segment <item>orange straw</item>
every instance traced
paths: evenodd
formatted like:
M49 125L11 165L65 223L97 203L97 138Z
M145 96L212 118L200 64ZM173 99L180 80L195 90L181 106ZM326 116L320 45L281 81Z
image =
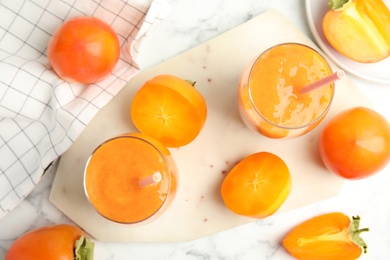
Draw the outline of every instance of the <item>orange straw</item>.
M323 78L308 85L304 87L300 90L300 94L305 94L323 86L328 85L344 77L345 76L345 72L342 70L338 70L332 74Z
M139 186L144 187L154 184L155 184L161 181L162 180L162 176L160 172L155 172L155 173L145 178L140 180L139 182Z

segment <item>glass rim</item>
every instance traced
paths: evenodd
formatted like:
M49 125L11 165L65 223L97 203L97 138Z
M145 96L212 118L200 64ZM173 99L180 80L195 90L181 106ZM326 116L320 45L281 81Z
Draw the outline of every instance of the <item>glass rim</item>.
M99 215L108 220L116 223L129 225L138 224L145 222L149 220L158 214L163 208L167 202L169 195L169 193L172 187L172 167L168 160L167 161L166 155L162 153L158 147L149 141L139 136L134 135L130 134L125 134L116 136L108 139L100 143L91 153L88 158L84 168L83 178L83 182L84 192L89 203L92 207ZM168 185L166 191L167 195L165 197L162 201L161 205L149 216L143 219L136 221L119 221L111 218L105 215L97 209L91 200L87 190L86 180L87 170L90 161L95 153L102 147L106 144L113 141L119 139L136 139L140 141L145 142L156 150L163 160L167 168Z
M304 47L318 54L324 61L326 65L330 70L330 74L334 72L330 64L323 54L311 47L305 44L296 42L283 42L285 43L280 43L272 46L266 49L256 57L255 61L252 63L248 77L247 81L246 81L248 88L247 92L249 97L250 102L256 113L259 116L268 123L276 127L287 130L296 130L308 127L315 124L325 116L330 109L332 103L334 98L335 92L335 82L331 83L332 87L332 91L329 103L322 113L313 120L303 125L299 126L286 126L277 124L272 122L261 113L254 102L251 90L250 78L251 78L254 66L255 66L261 57L273 49L277 47L288 45L295 45Z

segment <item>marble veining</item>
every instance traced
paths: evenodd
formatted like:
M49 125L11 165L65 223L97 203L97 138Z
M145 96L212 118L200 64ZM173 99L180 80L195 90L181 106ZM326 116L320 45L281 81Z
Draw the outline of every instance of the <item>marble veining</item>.
M97 242L95 248L95 259L100 260L143 259L218 260L222 259L241 260L261 259L284 260L292 259L280 245L280 241L289 229L304 220L318 214L333 211L341 211L349 215L360 215L362 219L361 226L370 226L370 232L363 235L369 247L368 254L360 259L386 260L390 258L389 246L390 242L390 189L390 167L388 166L378 175L362 181L348 182L339 196L328 200L245 225L194 241L179 243L105 243ZM234 0L169 0L170 12L167 18L144 40L140 55L140 65L145 68L155 65L214 37L268 9L277 8L289 18L307 35L312 38L307 25L303 0L265 0L261 1L249 0L238 1ZM7 249L18 236L34 228L57 223L71 223L71 221L52 205L48 199L55 172L47 172L33 192L10 213L0 220L0 259L3 259ZM348 75L374 103L376 109L390 119L390 114L387 100L390 95L390 86L379 86Z

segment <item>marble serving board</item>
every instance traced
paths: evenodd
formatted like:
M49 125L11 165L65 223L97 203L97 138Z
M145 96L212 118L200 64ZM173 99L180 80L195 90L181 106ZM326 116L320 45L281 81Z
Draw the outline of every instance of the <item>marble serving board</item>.
M317 202L337 195L343 186L343 180L337 177L326 170L320 160L317 149L318 136L326 121L340 111L353 106L370 106L369 100L346 78L339 81L332 107L326 119L313 131L296 139L286 140L270 139L249 130L240 119L236 105L236 90L240 75L247 63L268 47L283 42L300 42L319 49L282 14L276 10L270 10L211 40L154 67L137 74L109 104L100 111L66 153L61 156L50 196L50 201L97 240L113 242L177 242L193 240L257 220L234 214L225 207L220 195L220 186L226 175L238 161L255 152L266 151L274 153L282 158L288 164L292 177L292 191L288 198L276 214ZM170 149L177 164L179 175L179 188L174 202L165 214L151 223L136 227L109 222L94 212L87 200L83 190L83 170L88 157L95 147L103 141L118 134L137 131L129 116L129 109L133 96L145 81L159 74L170 74L196 81L196 88L204 95L208 108L208 116L203 130L193 142L183 147Z

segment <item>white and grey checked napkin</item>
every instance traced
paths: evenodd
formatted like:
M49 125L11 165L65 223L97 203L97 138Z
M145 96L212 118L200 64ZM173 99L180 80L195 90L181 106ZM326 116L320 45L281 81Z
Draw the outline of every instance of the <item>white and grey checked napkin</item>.
M167 4L162 0L0 0L0 218L5 215L27 196L39 181L46 168L67 150L98 111L116 95L129 79L139 71L136 58L142 39L153 26L164 18L167 12ZM98 17L110 24L118 34L122 50L120 60L112 73L100 82L86 86L61 80L53 71L46 56L47 43L53 33L66 19L80 15L86 15Z

